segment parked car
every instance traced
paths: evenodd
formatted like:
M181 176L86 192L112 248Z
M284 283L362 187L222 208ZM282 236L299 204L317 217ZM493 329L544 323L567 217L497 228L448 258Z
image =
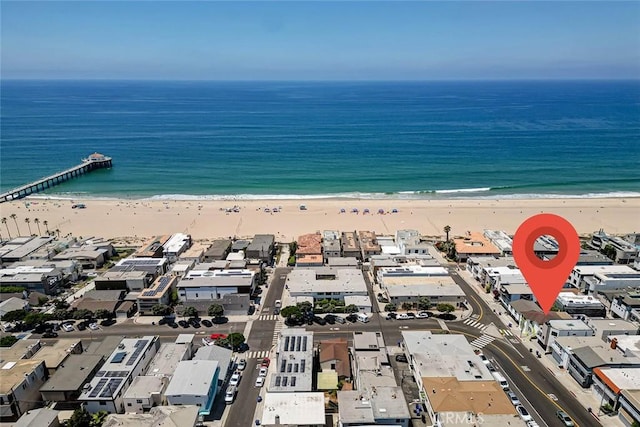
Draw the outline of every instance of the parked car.
M212 322L206 319L203 319L201 322L204 326L209 328L213 326Z
M419 312L416 314L416 318L423 319L429 318L429 314L427 312L423 311L424 312Z
M270 364L270 359L267 357L265 357L261 362L261 367L265 367L268 368Z
M178 325L182 327L183 328L189 328L189 324L184 320L180 320L179 322L178 320Z
M82 331L86 329L86 324L83 322L80 323L76 326L79 331Z
M249 350L249 345L246 343L242 343L234 350L239 353L243 353Z
M402 362L407 363L408 361L408 360L405 354L398 354L395 356L395 360L399 362Z
M98 330L99 328L97 324L97 323L94 322L94 323L89 324L88 327L92 330Z
M518 406L522 404L521 403L518 397L514 392L510 391L509 391L506 393L511 402L514 406Z
M199 320L195 318L190 318L188 321L190 325L197 329L201 327Z
M112 325L116 323L116 320L114 319L105 319L100 322L101 327L102 326L103 326L107 327Z
M528 422L533 420L532 416L531 416L525 408L521 405L515 407L518 413L523 420L523 421Z
M358 318L356 314L348 314L350 315L346 316L346 320L352 323L353 323L357 322Z
M265 367L261 367L259 371L259 376L264 377L266 377L268 370L269 369Z
M403 313L398 313L395 318L398 320L409 320L410 318L407 314Z
M485 365L489 365L490 363L489 359L482 353L478 353L478 355L482 361Z
M224 324L228 322L228 318L223 316L218 316L220 317L215 317L211 319L212 324Z
M169 324L168 322L168 326L171 326L169 327L176 329L174 328L178 328L178 324L174 322L170 322Z
M567 427L574 427L575 425L573 421L566 412L562 411L563 410L558 410L556 413L557 417L562 421L564 426Z
M346 322L345 318L338 316L336 316L335 319L336 322L342 324L346 323Z
M255 383L255 387L263 387L265 381L265 377L261 376L258 376Z
M415 313L411 312L407 312L406 315L410 319L415 319L416 317Z
M236 373L233 373L229 381L229 385L236 386L238 385L240 381L241 375L239 372L234 372Z
M55 332L51 331L47 331L42 334L42 338L54 338L58 337L58 334Z
M323 326L327 324L327 322L321 317L317 316L313 316L312 321L318 324L319 325Z
M238 363L237 368L238 370L243 371L246 367L246 361L245 359L241 359Z
M224 400L226 404L232 404L234 400L236 395L237 389L237 387L233 386L229 386L226 391L225 394Z
M158 325L163 325L168 323L169 321L169 319L168 319L164 317L162 318L158 321Z
M329 314L324 317L325 322L332 325L336 323L336 318L337 316L330 314Z
M67 332L69 332L74 331L74 327L70 324L66 323L62 325L62 329Z
M386 318L388 320L395 320L397 318L398 314L395 312L388 312Z

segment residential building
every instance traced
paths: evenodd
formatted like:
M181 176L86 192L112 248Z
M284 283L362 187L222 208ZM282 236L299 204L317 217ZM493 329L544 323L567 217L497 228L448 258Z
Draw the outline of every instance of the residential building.
M22 310L30 310L30 306L28 300L15 297L12 297L4 301L0 302L0 320L8 313L13 311Z
M159 338L155 336L145 336L141 338L123 338L118 346L108 358L105 363L92 379L89 386L84 388L78 400L83 402L87 411L93 413L103 410L113 413L123 413L125 409L123 395L135 377L145 374L149 363L159 348Z
M0 421L7 421L16 420L26 412L39 406L40 396L39 389L43 385L47 378L47 371L43 360L38 360L24 359L20 357L11 357L3 351L3 364L0 368Z
M378 269L375 277L378 283L384 285L385 279L392 277L442 277L449 276L449 273L447 269L441 266L426 267L418 265L406 265L408 266L394 267L382 267Z
M590 284L589 289L589 293L593 293L597 294L605 290L614 290L627 289L640 288L640 272L633 270L633 273L611 273L603 272L597 273L593 276L593 280Z
M206 252L212 244L199 242L194 242L189 249L185 250L179 257L179 261L189 261L195 263L199 263L204 261L204 257Z
M582 295L569 292L560 292L556 300L556 304L559 310L574 315L584 315L592 317L606 317L606 308L602 302L590 295Z
M524 300L536 301L533 292L527 283L504 283L499 285L497 289L493 291L495 296L497 292L498 298L504 307L506 307L513 302L523 299Z
M209 301L219 299L228 294L245 294L248 296L253 293L257 285L256 275L254 271L250 270L222 270L208 271L201 274L193 270L177 282L178 296L183 302L200 301Z
M322 250L322 237L320 233L312 233L299 236L297 240L296 257L296 266L321 266L324 264L324 260Z
M153 314L152 307L158 304L163 305L169 305L172 291L176 289L176 285L179 281L179 277L164 276L160 276L149 288L144 290L139 294L137 299L138 311L143 315L149 315Z
M101 268L104 264L115 252L112 246L108 245L104 246L100 245L84 244L78 246L73 246L54 256L52 260L56 261L71 260L76 260L84 269L94 269Z
M163 258L164 246L170 238L170 235L163 235L154 237L148 240L135 252L131 256L135 258Z
M118 261L114 267L109 271L142 271L151 274L155 277L166 273L168 266L168 259L164 257L162 258L128 258Z
M512 248L513 240L505 231L497 230L491 230L485 229L482 234L501 251L501 256L511 256L513 253Z
M125 290L133 292L138 292L144 289L154 280L157 275L142 271L135 271L126 267L123 269L118 269L118 271L107 271L102 276L96 277L94 281L96 290Z
M0 286L19 286L31 291L37 291L49 295L55 295L60 287L63 283L63 275L61 271L56 268L50 267L41 267L19 266L17 267L0 269Z
M350 358L347 341L344 337L325 340L319 342L319 358L320 368L322 372L331 371L335 371L337 377L342 379L351 377Z
M340 233L337 231L325 230L322 235L322 252L326 263L329 258L337 258L341 257L341 248Z
M178 406L159 406L151 408L150 413L140 414L131 413L125 414L109 414L102 425L102 427L156 427L160 426L165 427L197 427L199 416L199 408L194 405L185 406L182 405Z
M611 314L625 320L635 320L639 318L639 316L633 316L634 311L636 314L640 308L640 292L624 292L612 297L610 309Z
M285 392L280 393L266 393L264 400L264 407L261 420L261 424L265 426L274 426L278 425L287 426L312 427L325 427L325 398L323 392L309 392L305 393Z
M81 297L78 299L73 301L70 308L78 310L88 310L92 312L99 310L106 310L114 317L116 316L116 312L117 308L121 305L122 301L116 300L95 300L91 298L87 297Z
M3 246L8 250L0 256L0 260L4 263L10 263L25 260L33 253L37 251L44 246L52 242L54 238L50 236L40 236L36 237L16 237L8 242Z
M603 340L606 340L608 336L615 335L624 335L631 336L639 334L639 328L637 324L620 319L614 319L594 318L584 317L583 321L594 330L594 336L598 337Z
M517 323L521 332L521 337L534 339L540 334L542 334L542 329L547 322L551 320L572 320L573 316L565 312L561 312L551 311L545 314L535 302L523 299L519 299L509 304L506 308L508 312L514 319Z
M500 267L508 267L513 269L517 269L515 261L513 257L501 257L499 258L495 256L471 256L467 258L466 265L467 271L479 282L483 285L489 284L489 276L488 272L492 269Z
M633 422L640 423L640 414L639 407L632 405L625 401L623 392L632 393L640 391L640 368L613 368L603 367L603 368L593 368L593 391L598 401L611 406L612 410L617 411L620 421L626 426L631 426Z
M583 292L588 292L592 285L594 276L599 273L612 274L629 275L633 276L639 272L626 265L578 265L571 270L568 281L575 287L579 289Z
M286 393L309 392L312 390L313 367L313 332L301 328L281 329L277 345L276 358L275 373L272 373L267 385L269 393Z
M391 250L383 250L382 252L392 255L397 254L428 254L432 245L422 241L419 232L416 230L397 230L395 237L395 242L397 246L394 245L389 241L380 246L388 248Z
M272 264L275 251L275 236L271 234L256 234L250 244L246 248L245 253L247 258L252 259L257 259L269 265Z
M352 268L358 268L360 264L358 260L354 257L330 257L325 259L325 264L326 262L327 267L335 269Z
M377 241L375 232L369 231L359 231L358 236L362 253L362 260L368 261L372 256L381 254L381 248Z
M231 252L229 253L242 253L243 257L247 248L251 243L251 241L249 240L244 239L240 239L238 240L234 240L231 245Z
M208 346L203 346L198 349L193 357L193 360L201 360L216 361L219 368L218 383L217 387L220 392L224 384L233 371L235 364L233 360L233 354L232 350L216 345L206 345Z
M407 276L385 276L381 282L381 288L387 296L390 302L399 305L403 303L412 303L416 304L424 297L429 298L432 304L447 303L457 307L461 305L466 299L465 293L455 281L449 276L422 276L418 275L417 277Z
M210 262L218 260L225 260L231 249L231 245L232 243L230 239L223 239L219 240L214 240L211 244L209 248L205 251L203 259L204 262Z
M162 405L162 394L168 383L168 378L157 376L139 376L134 378L131 384L124 393L123 398L126 413L136 413L141 414L149 411L152 407Z
M466 237L454 238L453 241L455 245L456 253L456 260L459 262L466 262L467 258L471 256L499 256L502 252L490 242L482 233L476 232L467 232Z
M357 234L354 230L353 232L342 232L341 237L341 250L342 256L347 257L354 257L361 261L362 261L362 254Z
M76 282L80 277L83 270L81 264L74 260L51 260L47 259L32 259L16 262L11 265L11 268L23 267L35 269L40 268L45 268L56 269L62 273L62 277L63 283Z
M180 277L184 277L188 272L192 270L196 263L194 260L179 260L172 265L170 272L172 276ZM188 250L191 251L191 249Z
M517 418L515 409L500 386L463 335L435 335L427 331L402 331L403 340L402 346L409 361L409 365L419 389L420 399L433 423L444 427L458 425L461 420L477 422L481 417L487 425L507 425L506 420L510 420L509 425L524 426L524 422Z
M32 360L40 360L44 361L47 372L47 378L52 375L65 363L67 358L72 354L82 354L83 348L81 340L76 338L61 338L50 344L39 346L37 351L29 358Z
M59 411L50 409L45 407L46 408L39 408L31 410L23 414L13 426L14 427L59 427L61 424L58 415Z
M581 320L575 319L571 319L569 320L550 320L546 322L538 332L537 337L538 343L545 349L552 345L555 340L560 337L572 336L579 337L590 337L595 335L594 330Z
M617 264L633 264L637 257L638 253L638 248L636 248L634 244L630 243L622 238L615 236L609 235L601 229L597 232L593 233L590 243L592 247L598 250L603 251L610 247L615 251L614 259Z
M219 366L217 361L207 360L189 360L187 361L180 361L170 382L165 391L165 397L168 404L173 405L196 405L199 409L199 414L206 416L210 414L213 406L213 402L218 390L218 378L220 374Z
M191 359L193 352L193 345L191 342L178 344L174 342L175 343L162 343L157 352L149 364L146 374L148 376L153 376L170 379L173 375L179 363L182 361Z
M357 269L332 269L328 268L306 269L296 268L288 274L286 284L292 297L311 297L315 300L329 299L343 301L345 305L349 305L350 297L364 297L355 299L356 304L364 311L371 311L371 302L368 296L368 290L362 272Z
M60 365L49 379L40 389L40 393L44 401L55 402L72 402L76 401L82 392L83 388L98 371L102 366L105 360L104 356L99 354L84 354L69 354L64 363Z

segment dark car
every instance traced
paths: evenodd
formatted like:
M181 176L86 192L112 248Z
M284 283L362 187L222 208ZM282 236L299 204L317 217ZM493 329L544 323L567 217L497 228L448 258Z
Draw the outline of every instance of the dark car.
M102 326L110 326L116 323L116 320L114 319L105 319L100 322L101 327Z
M53 331L59 331L61 328L61 324L59 323L57 323L53 325Z
M356 314L348 314L350 315L346 316L346 320L352 323L353 323L357 322L357 318L358 319Z
M395 320L397 317L397 313L395 312L389 312L386 317L387 320Z
M171 326L169 327L176 329L174 328L178 328L178 324L174 322L170 322L169 324L168 322L168 326Z
M402 362L407 363L408 361L408 360L405 354L398 354L395 356L395 360L399 362Z
M323 326L327 324L327 321L323 318L319 316L314 316L312 320L319 325Z
M55 332L51 331L47 331L42 334L42 338L54 338L58 337L58 334Z
M206 319L204 319L200 322L206 327L211 327L213 326L212 322Z
M197 329L201 327L200 322L199 323L198 319L192 318L188 321L190 325Z
M76 326L79 331L81 331L85 330L87 326L86 325L84 322L82 322L77 325Z
M336 323L336 316L334 315L329 314L325 316L324 319L326 322L327 323L332 325Z
M301 318L293 316L290 316L285 319L285 322L284 322L286 326L301 326L304 324L304 320Z
M211 319L211 322L214 324L224 324L228 322L229 320L227 317L223 316L218 316L220 317L215 317Z
M48 323L41 323L34 328L33 333L40 334L41 334L49 330L52 330L54 326L52 324Z
M189 328L189 323L188 323L184 320L179 320L177 324L183 328Z
M158 325L163 325L168 323L169 321L170 320L166 318L162 318L158 321Z
M250 305L247 311L247 315L252 315L254 314L256 309L255 306L256 305Z
M240 353L243 353L249 350L249 347L247 343L244 343L240 344L236 349L236 351Z

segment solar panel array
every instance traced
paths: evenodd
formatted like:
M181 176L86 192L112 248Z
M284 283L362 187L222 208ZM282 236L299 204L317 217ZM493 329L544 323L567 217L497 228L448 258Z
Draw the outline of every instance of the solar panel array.
M96 385L92 390L88 397L93 398L97 397L103 387L109 380L102 377Z
M127 366L130 366L134 364L136 360L139 355L143 350L149 341L150 340L140 340L136 342L135 346L135 350L129 358L127 362L126 363Z
M173 280L169 277L161 277L159 280L158 286L154 289L145 290L142 294L142 296L154 296L160 293L161 294L171 282Z
M108 371L102 375L104 376L102 377L118 377L123 378L128 376L129 372L127 371Z
M116 391L119 385L123 382L123 378L114 378L116 379L111 379L107 385L103 389L101 394L100 392L100 397L103 398L108 397L112 397L114 392Z
M158 265L159 261L159 259L146 260L142 259L127 259L123 260L121 265L128 265L147 266Z

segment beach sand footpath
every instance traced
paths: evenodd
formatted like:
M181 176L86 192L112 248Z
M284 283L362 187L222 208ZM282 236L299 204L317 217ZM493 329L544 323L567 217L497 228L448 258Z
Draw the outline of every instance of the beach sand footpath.
M325 230L369 230L381 234L392 234L399 229L417 229L424 235L441 236L445 225L451 226L451 235L461 235L468 231L480 231L485 228L504 230L512 234L527 217L543 212L561 215L571 222L580 234L588 234L603 228L609 233L640 232L640 198L582 199L561 199L557 198L524 200L514 199L486 200L378 200L348 199L201 201L113 200L81 200L86 209L71 208L75 201L52 199L28 198L0 205L1 216L7 218L6 226L2 226L1 233L6 239L7 225L12 236L16 235L15 223L10 217L14 212L22 236L28 234L25 218L30 218L31 232L38 232L34 218L39 218L41 231L45 232L45 220L50 231L59 230L62 236L72 232L73 236L115 238L134 236L140 238L179 232L190 233L194 239L226 237L248 237L258 233L275 234L278 241L291 241L301 234ZM236 205L240 212L225 212ZM273 209L279 207L279 212L265 212L265 208ZM359 210L358 214L350 212L355 208ZM379 209L383 209L386 214L378 214ZM301 210L299 205L304 205L307 210ZM398 213L389 213L396 208ZM370 213L362 214L368 208Z

